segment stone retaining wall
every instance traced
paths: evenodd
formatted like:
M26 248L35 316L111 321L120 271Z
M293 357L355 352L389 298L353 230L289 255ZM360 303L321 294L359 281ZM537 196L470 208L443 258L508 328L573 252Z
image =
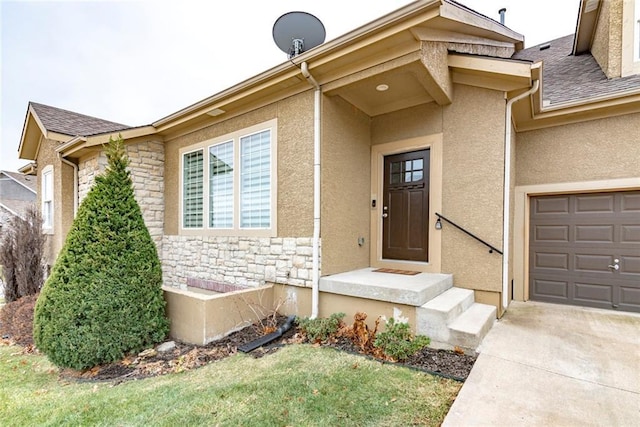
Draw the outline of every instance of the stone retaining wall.
M222 237L165 235L162 242L163 252L162 260L163 276L165 285L184 289L192 279L221 282L243 286L259 286L269 282L304 287L312 287L312 238L288 238Z

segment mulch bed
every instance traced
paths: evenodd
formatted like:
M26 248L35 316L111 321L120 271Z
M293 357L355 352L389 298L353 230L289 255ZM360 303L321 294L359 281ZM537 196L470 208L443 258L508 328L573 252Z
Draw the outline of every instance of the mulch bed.
M180 372L200 367L238 353L238 348L263 336L262 329L258 323L246 327L222 339L203 346L199 346L177 342L174 348L165 352L158 352L154 349L146 350L137 355L126 356L123 360L110 364L98 366L85 371L78 371L70 369L62 369L60 374L63 379L79 381L110 381L116 385L128 380L141 379L174 372ZM466 379L477 357L446 350L439 350L426 347L403 362L379 361L383 363L393 363L462 381ZM268 344L249 353L253 357L258 358L275 352L285 345L308 342L295 325L281 337ZM314 345L328 347L355 354L362 354L360 350L349 338L339 337ZM31 341L18 343L24 346L23 353L37 352ZM2 340L4 344L16 344L16 341L8 337ZM286 316L278 316L278 327L286 321ZM373 358L364 354L363 357Z
M136 356L129 356L118 362L93 368L87 371L61 370L62 378L82 381L112 381L116 384L129 380L146 378L173 372L179 372L196 368L238 353L238 347L262 337L261 328L256 325L251 325L224 338L204 346L199 346L176 342L175 348L166 352L145 351ZM425 348L403 362L396 362L396 364L463 381L467 378L476 358L472 356L458 353L453 351ZM280 338L249 353L253 357L258 358L275 352L286 345L307 342L294 326ZM322 343L316 343L315 345L333 348L337 350L357 354L362 353L348 338L338 338ZM283 315L278 318L279 326L287 319ZM391 363L382 360L381 363Z

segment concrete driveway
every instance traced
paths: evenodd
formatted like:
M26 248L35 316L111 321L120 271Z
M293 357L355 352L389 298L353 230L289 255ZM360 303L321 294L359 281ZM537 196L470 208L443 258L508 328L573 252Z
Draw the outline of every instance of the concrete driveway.
M640 315L636 314L533 302L513 302L504 317L496 323L483 342L476 363L444 421L443 426L471 426L475 425L510 426L519 425L542 426L640 426Z

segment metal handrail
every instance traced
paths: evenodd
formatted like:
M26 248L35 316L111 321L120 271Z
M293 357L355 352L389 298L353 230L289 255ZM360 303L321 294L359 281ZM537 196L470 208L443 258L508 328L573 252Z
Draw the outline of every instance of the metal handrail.
M503 253L502 251L480 238L452 221L448 219L442 215L436 212L435 214L438 218L438 221L443 220L449 223L466 234L475 239L489 248L489 253L493 253L494 251L502 255Z

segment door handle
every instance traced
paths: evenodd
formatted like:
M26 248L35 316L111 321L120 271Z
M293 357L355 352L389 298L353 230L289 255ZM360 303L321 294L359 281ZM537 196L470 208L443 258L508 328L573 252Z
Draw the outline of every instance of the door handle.
M387 218L388 216L388 212L387 214L386 212L382 214L382 218Z
M616 270L619 270L620 266L618 264L614 264L612 265L608 265L608 268L618 271Z

